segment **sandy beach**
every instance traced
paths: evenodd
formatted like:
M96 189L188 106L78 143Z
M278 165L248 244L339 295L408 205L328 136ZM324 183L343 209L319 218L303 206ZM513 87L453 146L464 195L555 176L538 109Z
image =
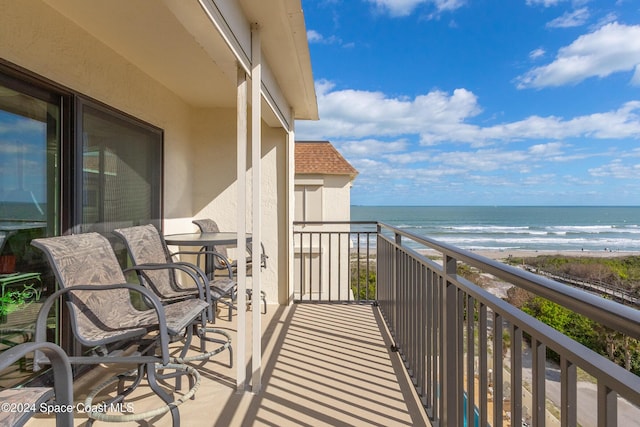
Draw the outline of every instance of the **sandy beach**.
M640 256L640 252L630 251L611 251L607 250L595 251L579 251L575 250L563 251L527 250L519 250L473 250L471 252L493 260L503 260L512 257L521 258L534 257L546 255L553 255L571 257L596 257L607 258L631 256ZM440 254L437 251L425 250L424 253L428 256L436 254Z

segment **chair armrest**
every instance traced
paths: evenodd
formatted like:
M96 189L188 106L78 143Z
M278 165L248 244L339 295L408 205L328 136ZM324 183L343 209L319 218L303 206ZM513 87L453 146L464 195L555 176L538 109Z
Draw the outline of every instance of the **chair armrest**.
M222 265L226 266L227 270L228 270L229 278L233 279L233 275L232 264L227 257L215 251L207 250L202 250L198 251L182 251L176 252L171 254L171 256L178 255L198 255L198 264L200 255L211 255L215 257L220 259Z
M190 265L186 266L187 263L176 262L174 263L155 263L139 264L123 270L124 272L133 271L145 273L143 272L147 270L179 270L185 272L194 282L199 294L199 298L211 304L211 299L209 289L207 285L206 275L201 274Z
M266 261L269 257L266 254L265 248L263 243L261 241L260 245L261 245L260 266L262 268L266 268L267 266ZM250 257L253 257L252 246L251 244L247 244L246 246L246 250Z
M163 350L162 357L162 363L166 365L169 361L170 355L163 349L168 349L169 339L164 308L159 298L151 291L139 285L126 283L124 284L98 285L77 285L60 289L52 294L46 299L41 307L36 320L34 339L35 343L43 343L47 342L46 338L47 320L50 311L58 298L69 293L80 290L95 291L97 292L116 289L126 289L139 293L150 302L158 317L158 332L160 340L160 345ZM36 352L34 359L34 371L39 370L41 364L47 363L40 352Z
M53 343L47 342L28 342L10 348L4 351L0 356L0 371L5 369L15 362L31 352L40 352L45 354L48 358L53 368L55 401L56 405L72 408L74 403L73 401L72 372L69 360L67 356L62 349ZM73 411L59 411L56 415L56 425L73 425ZM36 403L34 402L21 402L24 403Z

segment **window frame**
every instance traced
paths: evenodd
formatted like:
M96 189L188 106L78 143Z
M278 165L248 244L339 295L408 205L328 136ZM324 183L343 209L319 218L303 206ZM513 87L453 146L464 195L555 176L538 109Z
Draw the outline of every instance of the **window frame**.
M74 234L82 223L83 179L82 113L83 107L88 106L114 116L125 122L159 134L158 185L154 196L154 207L159 227L164 223L164 130L118 109L46 78L0 57L0 84L34 97L60 105L60 132L57 163L58 195L57 201L58 219L48 236ZM57 316L59 320L54 331L55 339L68 354L75 354L80 350L70 333L70 322L65 304L59 304Z
M164 130L140 119L108 105L81 94L75 94L75 114L74 119L75 137L73 143L74 168L75 172L73 177L74 183L75 198L72 209L72 226L74 231L80 232L83 225L83 186L83 115L87 107L99 112L99 113L121 122L127 126L136 127L158 135L160 147L159 146L158 168L156 176L159 187L157 194L152 194L152 216L157 218L156 226L162 231L164 216Z

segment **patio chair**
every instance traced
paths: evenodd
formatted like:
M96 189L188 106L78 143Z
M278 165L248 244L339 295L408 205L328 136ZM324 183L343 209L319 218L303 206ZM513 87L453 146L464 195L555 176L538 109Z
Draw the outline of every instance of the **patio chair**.
M218 225L213 219L198 219L191 221L196 225L197 225L201 232L220 232ZM251 268L253 263L252 252L252 246L248 243L246 246L247 255L246 262L248 270L247 273L250 277L251 273ZM261 243L261 247L260 268L266 268L268 256L267 257L263 243ZM219 245L214 247L214 251L218 252L228 259L227 248L225 245ZM219 260L215 259L214 264L216 270L225 270L226 266L221 264ZM235 274L237 267L237 261L231 261L231 266Z
M192 337L192 326L205 320L207 303L199 299L186 299L164 307L155 294L138 284L128 284L108 240L96 232L39 239L32 240L32 245L42 250L46 254L60 288L45 300L39 312L36 323L35 342L46 342L48 312L60 298L65 301L68 309L72 332L75 340L91 350L80 355L69 357L70 363L86 365L107 364L126 365L128 370L132 364L138 368L112 378L96 387L86 398L85 407L93 407L93 399L101 392L117 382L117 395L105 404L120 403L146 378L152 391L165 402L164 406L147 412L132 414L109 413L94 411L89 412L87 425L91 425L96 420L117 422L142 420L170 412L175 427L180 425L178 406L193 396L199 385L200 377L197 371L183 362ZM158 385L158 379L175 378L177 382L183 375L189 378L190 389L179 398L175 399ZM172 357L169 347L171 339L185 339L185 345L179 357ZM132 304L131 294L138 294L152 309L140 310ZM38 369L43 358L37 351L34 360L34 369Z
M0 391L0 400L5 406L0 412L0 426L22 426L34 415L42 411L42 404L46 408L73 408L72 373L70 364L66 354L55 344L46 342L40 343L29 342L12 347L0 353L0 372L4 371L15 362L22 359L28 354L38 350L47 356L51 363L53 374L53 387L30 387L10 388ZM55 410L56 426L73 426L73 411Z
M147 225L131 227L114 230L114 234L124 241L134 266L129 269L136 271L142 284L153 290L163 302L168 303L194 296L198 289L181 286L176 275L176 268L159 268L159 266L176 266L181 270L196 275L205 283L209 284L208 290L210 297L208 301L211 308L208 319L214 323L218 303L222 303L228 306L229 312L228 316L231 321L233 302L236 290L236 283L233 279L231 270L229 268L227 277L220 277L208 278L201 269L193 264L182 261L174 261L161 234L152 224ZM182 252L172 255L177 255L191 252ZM213 257L221 255L211 253Z
M216 222L210 218L193 220L192 222L199 227L201 232L220 232L219 228ZM237 272L237 260L232 261L227 265L221 262L221 258L214 258L213 263L214 271L225 270L230 266L235 275ZM251 277L252 271L252 252L251 245L247 243L246 250L248 255L246 259L247 271L247 275ZM263 245L261 242L261 247L260 268L267 268L267 256ZM223 255L224 258L228 259L227 251L227 247L223 245L218 245L214 247L214 251ZM267 310L266 295L263 290L261 292L261 299L263 303L263 313L266 314ZM249 288L247 292L250 302L251 298L251 290Z

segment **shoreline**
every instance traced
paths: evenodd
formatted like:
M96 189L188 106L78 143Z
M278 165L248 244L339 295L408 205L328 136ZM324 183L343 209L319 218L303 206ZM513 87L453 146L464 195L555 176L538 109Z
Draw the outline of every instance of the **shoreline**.
M531 258L539 256L548 256L581 257L604 258L612 258L632 256L640 256L640 252L636 251L615 251L601 250L597 251L581 250L533 250L521 249L499 250L481 249L483 250L470 250L468 251L489 259L501 261L510 257L519 258ZM436 251L428 249L418 251L428 256L433 255L439 255L440 253Z

